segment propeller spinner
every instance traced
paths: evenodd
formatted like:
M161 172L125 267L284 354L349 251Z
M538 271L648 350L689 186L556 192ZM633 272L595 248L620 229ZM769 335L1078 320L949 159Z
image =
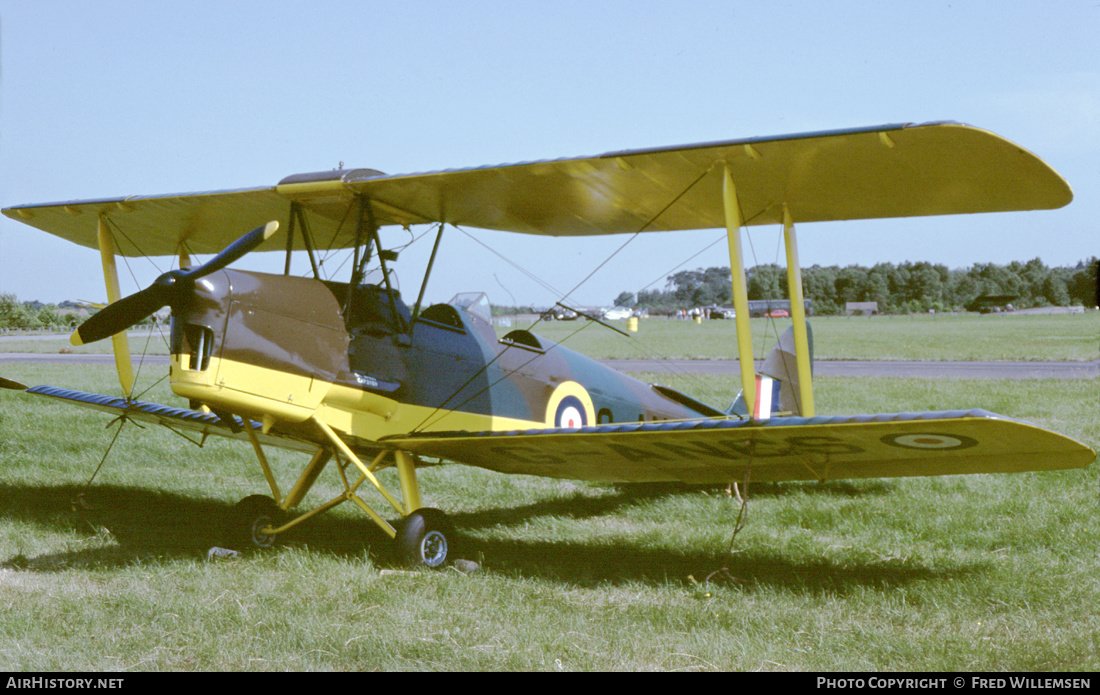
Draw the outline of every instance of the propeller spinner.
M82 345L103 339L125 330L165 306L174 307L193 286L194 282L229 265L253 250L273 235L280 225L277 221L271 221L241 237L224 249L208 262L193 268L172 270L161 275L148 287L109 305L85 321L71 336L70 340L73 345Z

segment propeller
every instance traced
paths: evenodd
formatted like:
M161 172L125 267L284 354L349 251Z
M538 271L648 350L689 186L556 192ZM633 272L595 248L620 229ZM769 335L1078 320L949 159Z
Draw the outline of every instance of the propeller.
M193 286L195 281L226 267L256 248L264 241L272 236L279 226L278 221L272 221L239 238L206 263L193 268L172 270L159 276L150 286L109 305L85 321L70 337L70 342L74 345L88 344L111 336L125 330L165 306L173 306L179 303Z

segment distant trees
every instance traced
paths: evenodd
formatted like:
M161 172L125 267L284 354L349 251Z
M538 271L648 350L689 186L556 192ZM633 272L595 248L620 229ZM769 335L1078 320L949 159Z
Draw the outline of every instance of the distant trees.
M1021 308L1048 306L1096 306L1099 259L1092 257L1071 267L1047 267L1038 257L1024 263L1014 261L1005 266L978 262L966 269L948 269L945 265L925 262L881 263L869 268L861 266L814 266L802 269L802 282L805 298L812 300L815 314L839 314L849 302L877 302L882 313L908 313L961 309L981 295L1010 295L1017 298L1012 304ZM728 266L682 271L668 277L665 291L647 290L637 294L637 306L660 312L712 304L730 306L732 293ZM785 268L769 263L746 269L746 281L749 299L786 298L788 289Z
M0 293L0 329L11 328L32 328L65 327L70 325L69 319L58 312L58 307L37 302L19 302L15 294L9 293Z
M637 301L634 293L624 291L618 295L614 302L614 307L633 307Z

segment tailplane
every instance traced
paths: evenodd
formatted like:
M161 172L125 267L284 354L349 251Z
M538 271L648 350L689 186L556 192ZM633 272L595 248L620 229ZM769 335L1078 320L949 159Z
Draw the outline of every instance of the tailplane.
M785 331L756 374L756 393L754 411L750 415L742 390L728 410L727 414L756 419L766 419L775 415L802 415L802 406L800 400L793 326ZM810 361L812 374L813 354L813 345L812 332L808 321L806 325Z

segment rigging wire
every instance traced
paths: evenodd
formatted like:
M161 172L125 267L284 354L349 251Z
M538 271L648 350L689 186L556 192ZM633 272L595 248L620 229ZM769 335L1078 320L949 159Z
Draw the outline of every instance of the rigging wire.
M734 548L737 537L747 524L749 513L748 505L753 461L753 452L750 447L747 465L742 482L743 489L738 489L736 482L732 482L727 490L737 493L733 496L739 503L739 509L736 521L724 556L719 567L706 575L703 582L708 582L717 577L733 581L738 581L731 573L729 567L731 559L736 552ZM780 344L780 337L775 319L770 317L767 324L775 338L777 349ZM755 266L759 266L751 234L746 231L749 241L750 250ZM790 368L786 360L782 360L788 384L792 382L793 376L790 372ZM761 360L766 346L766 331L760 343ZM775 265L778 265L780 245L777 240L775 259ZM688 576L694 583L694 577Z
M329 240L327 247L323 250L324 255L318 259L318 266L322 267L326 260L343 249L335 248L337 239L343 229L345 224L350 216L353 208L357 207L358 201L353 199L345 209L344 214ZM348 261L347 255L333 273L328 276L330 280Z
M688 184L663 207L645 222L617 249L597 265L594 269L562 297L566 299L588 281L602 268L630 244L662 215L701 181L711 170L707 168ZM507 346L498 355L484 365L461 386L456 390L440 405L435 408L413 431L418 431L437 413L467 385L483 373L505 353L511 346ZM465 403L489 389L494 384L501 380L497 380L466 399ZM588 326L582 326L565 338L569 338ZM461 227L457 225L451 225L468 236L471 236ZM541 315L532 326L536 325L544 319ZM446 417L449 413L445 412L436 422ZM517 269L525 274L529 274L517 265ZM507 378L510 374L506 372L502 378ZM535 355L531 359L535 359L542 355Z
M108 423L107 428L118 421L118 427L111 439L99 463L79 493L75 495L71 502L73 511L79 515L94 508L84 498L107 459L127 422L132 422L125 413ZM151 256L145 254L137 244L110 218L106 218L108 231L112 237L112 243L118 248L116 233L124 239L161 274L161 269ZM133 387L136 385L149 350L149 346L155 326L149 331L133 377ZM142 391L135 397L132 392L124 395L128 401L142 396L167 378L167 373ZM122 255L123 263L129 273L134 284L141 287L135 272L126 255ZM162 339L168 344L162 331L159 331Z
M463 406L487 391L500 382L510 378L513 374L537 359L544 358L556 345L543 352L534 354L527 360L510 371L502 371L500 378L488 384L448 410L442 409L467 386L488 370L490 366L503 356L512 346L505 344L505 348L490 360L453 392L444 402L437 406L417 425L410 431L413 433L420 432L426 427L434 416L442 411L438 418L429 424L435 424L452 414ZM563 341L588 327L583 325L565 337Z
M739 490L736 498L739 502L739 509L734 528L724 556L719 567L706 575L703 582L708 582L717 576L733 581L737 581L730 571L729 566L732 557L738 552L734 549L737 536L744 529L748 522L749 511L748 506L753 458L751 448L750 450L748 462L742 482L743 486L743 495ZM736 482L731 486L736 490ZM689 579L695 580L689 574Z
M699 174L694 180L687 184L681 192L675 196L662 208L658 211L637 230L630 237L623 245L597 266L569 292L565 295L566 299L590 279L615 256L624 249L649 227L677 202L700 182L712 170L708 167Z
M460 226L452 224L452 227L460 232L476 243L486 249L530 279L544 289L548 291L554 296L562 296L560 292L553 286L519 264L505 256L495 249L483 242Z
M151 256L147 255L136 242L129 238L113 219L106 217L105 220L107 224L108 232L111 235L112 243L117 250L119 248L118 239L115 234L126 240L140 256L150 263L156 271L158 276L164 272L161 269ZM141 282L137 279L136 274L128 259L129 257L123 254L117 254L121 256L124 265L129 273L133 283L140 290L143 286Z
M695 373L679 370L667 357L662 357L656 352L651 352L648 346L643 347L638 344L646 342L635 337L631 344L638 354L643 355L647 358L664 364L669 372L699 385L705 385L710 384ZM727 238L724 230L715 240L639 289L634 292L635 295L644 291L667 277ZM748 229L748 222L764 213L766 209L746 219L746 233ZM680 196L684 194L701 179L696 179ZM654 221L655 216L646 226ZM777 246L777 261L778 259L778 244ZM750 249L751 247L751 234L750 236ZM576 331L570 335L575 335ZM753 254L755 261L755 252ZM535 323L540 321L541 317Z
M84 498L96 477L105 463L125 425L130 420L124 413L107 424L108 429L113 423L118 422L118 427L111 439L99 463L80 491L74 495L70 502L70 509L81 519L94 527L98 526L86 517L85 513L97 509Z

